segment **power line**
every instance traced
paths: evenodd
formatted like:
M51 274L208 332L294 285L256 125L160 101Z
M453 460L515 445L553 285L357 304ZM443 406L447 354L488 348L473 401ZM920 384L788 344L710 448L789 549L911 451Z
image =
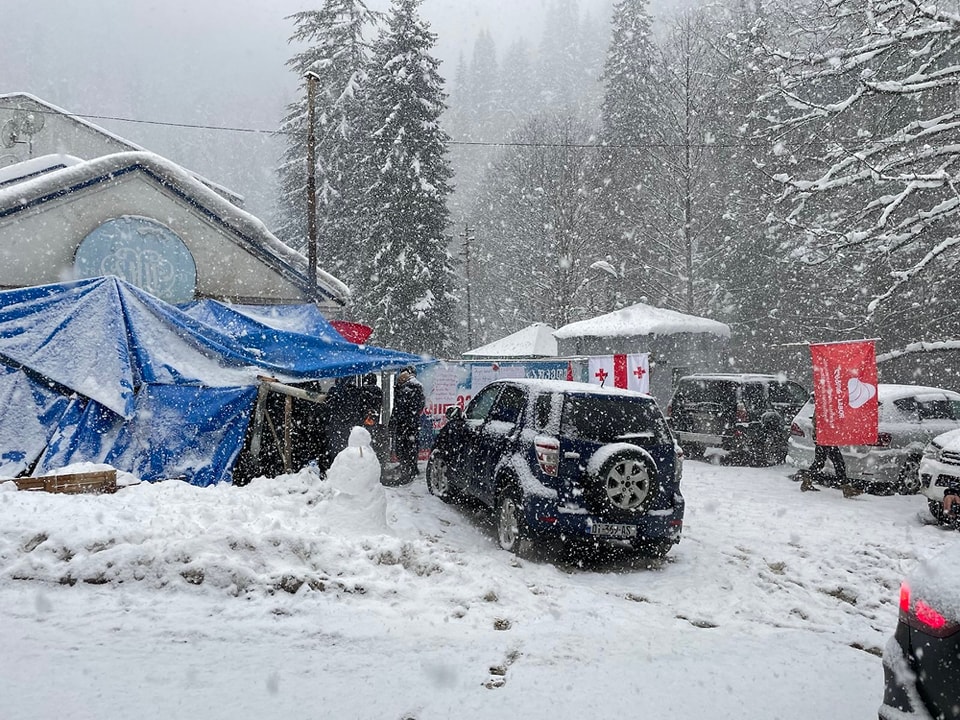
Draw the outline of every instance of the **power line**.
M744 142L722 143L718 142L684 143L607 144L512 141L472 141L451 139L448 144L453 146L478 147L560 148L606 150L629 149L638 150L692 147L729 149L768 148L769 142ZM31 111L43 114L73 117L88 120L104 120L174 128L280 136L293 135L297 133L289 131L265 129L152 120L115 116L75 113L63 113L52 110L38 110ZM845 143L858 143L865 142L863 138L808 141L802 145L835 145ZM870 142L884 144L901 144L903 140L881 139Z

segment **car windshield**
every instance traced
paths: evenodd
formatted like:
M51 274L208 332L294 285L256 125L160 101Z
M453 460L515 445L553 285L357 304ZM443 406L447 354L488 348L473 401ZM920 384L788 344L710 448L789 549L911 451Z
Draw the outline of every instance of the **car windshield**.
M654 401L641 398L627 398L611 396L567 396L564 403L561 424L561 433L568 437L606 443L621 440L638 441L644 444L658 445L672 443L673 439L662 413Z

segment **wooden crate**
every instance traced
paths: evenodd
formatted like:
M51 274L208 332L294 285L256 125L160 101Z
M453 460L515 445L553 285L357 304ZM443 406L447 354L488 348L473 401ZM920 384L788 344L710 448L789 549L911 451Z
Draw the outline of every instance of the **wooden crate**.
M72 473L24 478L20 478L15 480L20 490L41 490L53 493L68 493L72 494L87 493L114 493L117 489L116 478L117 474L115 469L110 469L79 473Z

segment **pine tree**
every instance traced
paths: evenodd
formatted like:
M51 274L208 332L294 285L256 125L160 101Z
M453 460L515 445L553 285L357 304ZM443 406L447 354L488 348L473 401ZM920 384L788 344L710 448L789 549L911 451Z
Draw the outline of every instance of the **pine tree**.
M357 283L355 229L353 209L360 183L355 173L362 140L359 131L363 110L363 88L366 81L369 49L363 35L377 22L377 15L367 9L363 0L326 0L320 10L304 11L291 15L295 28L289 41L308 44L306 48L292 57L286 64L300 77L301 90L296 101L289 106L281 128L287 139L287 146L279 172L280 198L278 235L291 247L304 251L307 245L306 150L307 140L306 73L315 73L314 117L315 121L318 252L319 263L353 287Z
M430 53L436 37L418 15L421 0L392 0L385 31L375 44L369 87L367 129L370 145L364 165L369 178L362 209L365 228L363 267L367 280L359 289L358 305L365 319L376 328L376 340L385 345L438 355L451 350L455 341L452 286L454 273L447 231L451 171L446 156L449 137L439 124L446 98L437 60Z
M666 105L656 72L659 52L654 44L645 0L621 0L613 7L612 32L602 76L604 93L601 105L601 158L598 181L603 211L610 221L613 241L608 249L615 268L620 267L627 295L635 301L643 297L659 303L668 293L660 288L672 281L672 274L662 275L662 247L658 242L656 228L663 225L663 217L657 215L656 179L661 171L661 161L657 154L663 142L661 113Z
M569 114L577 110L577 83L580 79L579 73L580 51L578 32L579 13L576 0L552 0L547 10L545 29L541 44L540 63L540 81L543 103L551 110Z

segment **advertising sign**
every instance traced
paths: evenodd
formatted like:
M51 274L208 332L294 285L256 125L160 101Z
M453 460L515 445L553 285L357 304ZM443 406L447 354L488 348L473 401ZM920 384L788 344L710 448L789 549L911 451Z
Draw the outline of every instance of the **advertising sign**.
M816 442L820 445L869 445L877 442L878 431L877 371L874 340L818 344L810 345L813 368L815 414L814 423Z

